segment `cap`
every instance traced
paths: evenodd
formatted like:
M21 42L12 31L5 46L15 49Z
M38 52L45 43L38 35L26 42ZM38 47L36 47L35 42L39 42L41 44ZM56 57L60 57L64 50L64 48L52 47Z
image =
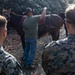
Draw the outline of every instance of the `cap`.
M29 6L27 9L26 7L26 14L30 12L32 12L32 10Z

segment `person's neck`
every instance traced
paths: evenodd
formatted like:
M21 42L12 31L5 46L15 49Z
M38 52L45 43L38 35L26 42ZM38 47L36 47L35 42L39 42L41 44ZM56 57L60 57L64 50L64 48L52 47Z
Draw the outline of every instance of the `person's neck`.
M3 41L1 39L0 41L0 46L4 45L3 44Z
M75 34L75 30L73 30L68 33L70 34Z
M32 17L34 15L27 15L28 17Z

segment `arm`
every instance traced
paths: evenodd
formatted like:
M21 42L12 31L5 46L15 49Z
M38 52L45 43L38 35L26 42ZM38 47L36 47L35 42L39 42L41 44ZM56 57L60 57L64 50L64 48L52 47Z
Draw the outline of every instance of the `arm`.
M43 20L45 17L47 8L45 6L44 9L40 17L40 20Z

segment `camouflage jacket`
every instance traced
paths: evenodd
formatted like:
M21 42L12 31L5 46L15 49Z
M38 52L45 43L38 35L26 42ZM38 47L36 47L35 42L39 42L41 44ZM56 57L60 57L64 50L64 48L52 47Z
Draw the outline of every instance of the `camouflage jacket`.
M2 46L0 46L0 75L23 75L21 69L21 68L15 57L10 54L4 50Z
M67 38L60 40L49 43L46 47L42 55L42 65L47 75L75 75L75 34L69 34Z

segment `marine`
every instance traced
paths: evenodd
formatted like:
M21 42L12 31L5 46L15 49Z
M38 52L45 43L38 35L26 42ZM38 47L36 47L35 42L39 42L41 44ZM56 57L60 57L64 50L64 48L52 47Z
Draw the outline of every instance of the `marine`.
M7 32L7 22L6 18L0 15L0 75L23 75L22 69L20 65L14 56L13 56L4 50L3 45L5 38L6 40Z
M66 10L65 13L65 19L66 17L65 22L68 33L68 37L66 37L66 38L55 41L54 41L50 43L46 46L42 55L42 66L44 70L46 73L46 75L75 75L75 4L71 4L73 5L69 5Z

